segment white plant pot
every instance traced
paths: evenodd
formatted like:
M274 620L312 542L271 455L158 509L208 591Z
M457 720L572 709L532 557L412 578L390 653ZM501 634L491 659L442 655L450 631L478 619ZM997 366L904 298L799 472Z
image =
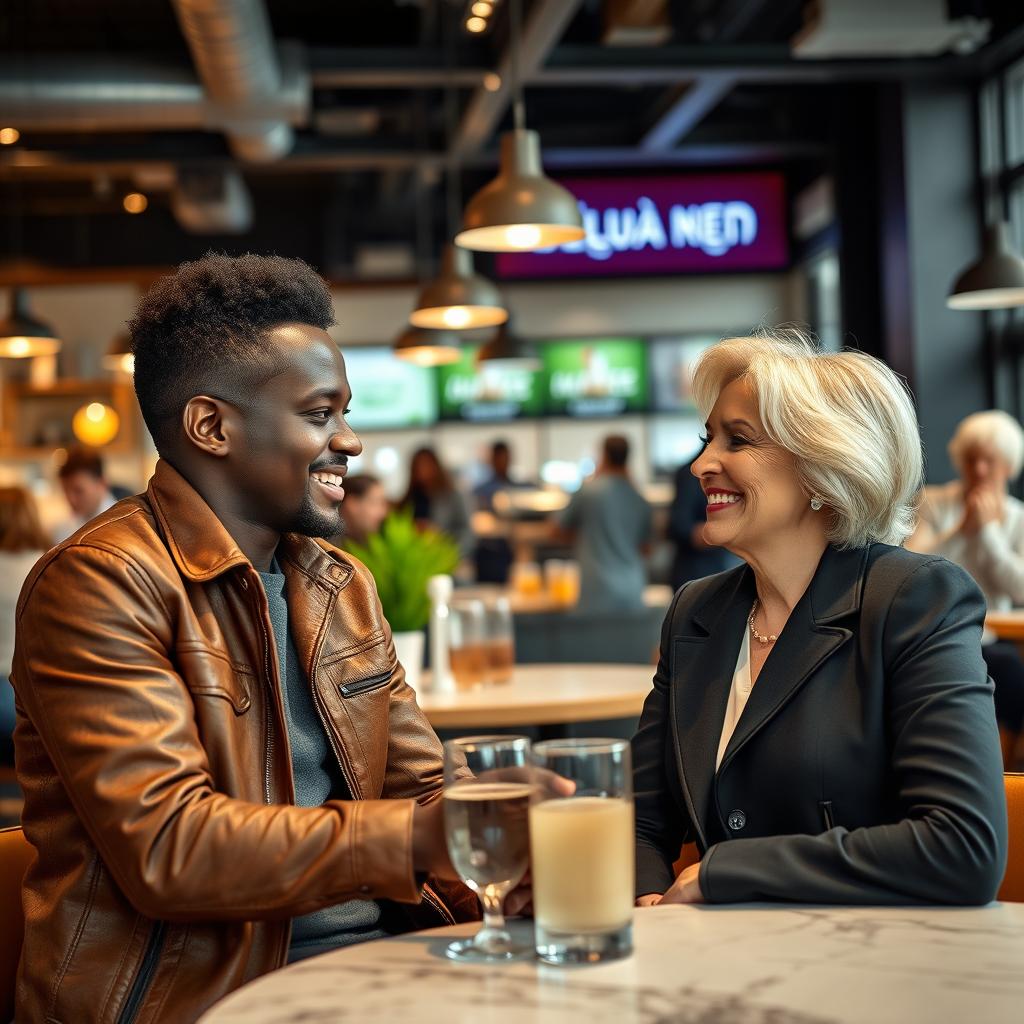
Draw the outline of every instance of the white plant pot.
M405 672L406 683L415 690L419 689L424 662L425 636L423 631L395 632L393 638L398 660Z

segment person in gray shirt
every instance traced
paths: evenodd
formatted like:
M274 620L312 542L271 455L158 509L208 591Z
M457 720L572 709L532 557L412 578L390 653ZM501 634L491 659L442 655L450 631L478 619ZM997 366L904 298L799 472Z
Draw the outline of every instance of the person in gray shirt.
M628 473L629 441L621 435L609 435L603 442L602 460L594 477L585 482L559 517L558 524L562 537L573 542L580 567L580 597L578 606L581 611L606 611L642 608L646 578L644 554L652 538L652 508L630 481Z

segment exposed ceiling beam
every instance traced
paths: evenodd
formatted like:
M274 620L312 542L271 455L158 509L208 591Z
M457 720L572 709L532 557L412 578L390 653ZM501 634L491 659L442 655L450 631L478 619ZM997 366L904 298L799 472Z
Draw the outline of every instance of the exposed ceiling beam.
M500 82L499 88L493 92L481 87L476 90L465 112L452 147L454 155L462 159L477 151L487 144L513 98L512 85L513 54L507 49L498 67ZM535 76L559 41L583 0L538 0L532 7L523 29L517 62L520 78L525 83Z
M660 152L671 149L695 127L734 87L736 79L731 76L713 72L702 75L686 89L680 97L676 99L641 139L640 148L646 151Z

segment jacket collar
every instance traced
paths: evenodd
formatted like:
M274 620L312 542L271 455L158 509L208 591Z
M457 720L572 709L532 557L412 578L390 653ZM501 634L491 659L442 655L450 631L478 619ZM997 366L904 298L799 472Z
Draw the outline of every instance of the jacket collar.
M211 508L185 478L167 462L160 459L148 487L147 496L176 565L183 576L195 582L206 582L238 566L252 566L248 559ZM309 581L335 588L347 582L353 567L333 549L310 538L288 534L282 538L281 555L287 564L284 569L294 568Z
M691 626L673 638L673 723L685 790L694 822L706 848L706 826L715 810L712 798L716 754L742 636L756 593L753 571L745 566L724 576L721 585L690 614ZM842 551L830 546L825 551L809 586L793 610L784 629L765 662L724 755L720 770L724 771L741 748L781 710L820 665L852 636L851 630L838 624L860 609L868 548Z

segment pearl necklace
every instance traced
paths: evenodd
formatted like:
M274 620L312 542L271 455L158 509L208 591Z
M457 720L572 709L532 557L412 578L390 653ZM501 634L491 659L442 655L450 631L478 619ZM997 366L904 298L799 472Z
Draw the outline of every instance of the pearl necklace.
M774 633L767 636L760 634L755 627L754 620L756 612L759 606L759 601L756 599L752 608L748 621L751 634L763 647L773 643L778 639Z

